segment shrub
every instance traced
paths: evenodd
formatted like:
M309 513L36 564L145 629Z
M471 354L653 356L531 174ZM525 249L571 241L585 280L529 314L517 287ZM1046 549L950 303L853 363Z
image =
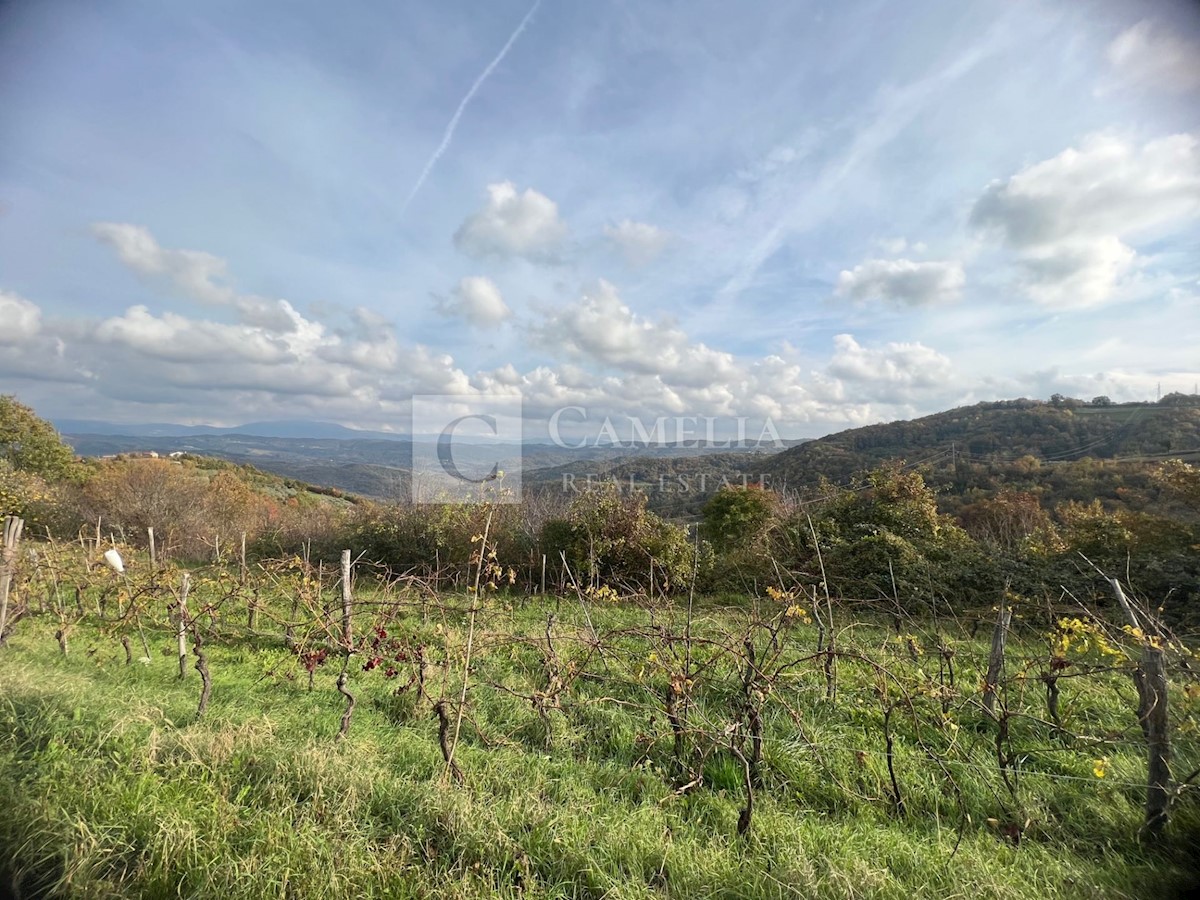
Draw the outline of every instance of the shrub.
M52 487L36 474L15 469L8 460L0 459L0 522L7 516L18 516L26 519L27 525L35 523L43 524L53 507L55 493Z
M646 509L646 499L643 494L623 495L615 485L606 484L583 491L573 500L566 520L548 520L541 533L543 547L555 554L563 550L581 586L607 586L634 591L649 591L652 578L655 591L667 592L687 587L691 582L697 559L697 551L685 528L668 523Z
M0 458L16 471L34 474L50 482L70 479L74 470L74 454L71 448L62 442L57 432L50 423L38 417L32 409L18 402L12 396L0 395Z

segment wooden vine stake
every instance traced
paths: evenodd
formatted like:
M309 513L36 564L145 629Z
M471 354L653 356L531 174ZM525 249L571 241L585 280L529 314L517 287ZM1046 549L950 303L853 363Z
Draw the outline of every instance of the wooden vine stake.
M994 707L999 680L1003 667L1008 628L1011 620L1011 610L1007 602L1007 591L1001 597L998 614L993 633L987 672L985 680L983 702L985 709L989 716L995 716Z
M15 516L5 517L3 532L3 545L0 551L0 646L3 646L7 638L10 586L14 567L17 548L24 525L24 520Z
M185 572L182 582L180 597L177 613L178 614L177 629L179 680L183 680L186 672L188 655L187 636L188 619L187 602L190 585L190 576Z
M352 601L351 577L352 571L351 550L347 549L342 552L341 565L342 629L343 657L343 665L337 681L337 691L346 698L346 707L342 716L338 735L338 739L344 739L348 733L356 699L347 689L350 657L353 651L353 641L351 611Z
M1160 840L1167 822L1172 790L1167 682L1162 644L1159 638L1150 633L1153 622L1140 623L1117 578L1109 578L1115 597L1136 633L1142 637L1142 657L1133 675L1139 699L1137 714L1148 748L1147 791L1146 811L1143 832L1150 843L1156 843Z
M207 657L203 650L203 641L195 620L188 612L187 600L190 588L190 575L183 572L181 584L179 608L180 623L178 636L180 657L180 675L182 679L186 657L186 646L185 629L190 629L192 633L192 652L195 657L194 667L201 677L201 691L196 714L197 721L202 717L207 708L211 694L212 682Z

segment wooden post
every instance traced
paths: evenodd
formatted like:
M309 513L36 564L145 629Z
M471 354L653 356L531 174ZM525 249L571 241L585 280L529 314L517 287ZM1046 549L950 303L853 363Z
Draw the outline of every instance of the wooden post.
M157 568L157 560L155 538L154 529L152 526L147 528L150 563L152 571Z
M1142 633L1143 647L1141 660L1133 675L1139 699L1137 714L1148 748L1146 813L1143 829L1150 842L1158 842L1167 823L1172 787L1168 709L1168 684L1160 638L1149 634L1150 622L1140 623L1117 578L1109 578L1115 597L1134 629Z
M188 652L186 633L188 618L187 602L190 585L190 577L188 573L183 573L182 578L181 590L178 611L178 621L177 630L179 677L181 681L185 676Z
M352 619L351 615L352 597L351 577L352 573L351 551L347 549L342 552L341 562L342 582L342 621L344 650L343 665L337 681L337 691L346 698L346 707L342 716L338 735L339 739L345 738L348 733L352 715L356 701L354 695L347 690L350 657L353 651Z
M241 534L240 563L240 576L241 584L245 584L247 574L246 553L247 535L244 530Z
M347 549L342 552L341 564L342 582L341 588L342 610L343 640L348 654L353 646L351 613L352 595L351 579L352 571L351 551Z
M5 517L3 532L3 545L0 551L0 646L5 645L8 622L9 596L16 552L24 525L23 519L15 516Z
M986 678L985 677L983 704L988 715L994 716L994 704L1000 676L1003 668L1005 648L1008 628L1011 620L1011 610L1008 605L1006 594L1002 594L996 623L993 633Z
M544 595L546 591L546 570L547 558L546 554L542 554L541 583L540 593Z

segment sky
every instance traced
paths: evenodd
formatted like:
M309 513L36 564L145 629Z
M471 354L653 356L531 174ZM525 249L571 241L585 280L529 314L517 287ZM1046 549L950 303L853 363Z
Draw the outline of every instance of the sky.
M274 419L313 419L370 429L407 431L412 396L521 397L529 429L569 406L573 417L695 417L772 423L783 437L806 437L987 400L1063 395L1140 401L1200 383L1200 8L1183 2L847 0L843 2L666 0L373 2L194 0L13 0L0 6L0 387L50 417L227 425Z

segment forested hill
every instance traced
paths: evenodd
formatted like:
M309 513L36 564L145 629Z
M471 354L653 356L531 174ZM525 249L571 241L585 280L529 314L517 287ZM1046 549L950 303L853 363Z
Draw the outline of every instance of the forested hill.
M900 460L913 465L924 464L934 469L951 470L973 463L994 466L1030 457L1043 462L1063 462L1086 458L1148 460L1171 458L1200 459L1200 395L1171 394L1156 403L1115 404L1058 397L1051 401L1017 400L976 404L915 419L846 430L784 451L763 462L763 471L769 474L773 485L799 489L825 478L838 483L888 461Z

